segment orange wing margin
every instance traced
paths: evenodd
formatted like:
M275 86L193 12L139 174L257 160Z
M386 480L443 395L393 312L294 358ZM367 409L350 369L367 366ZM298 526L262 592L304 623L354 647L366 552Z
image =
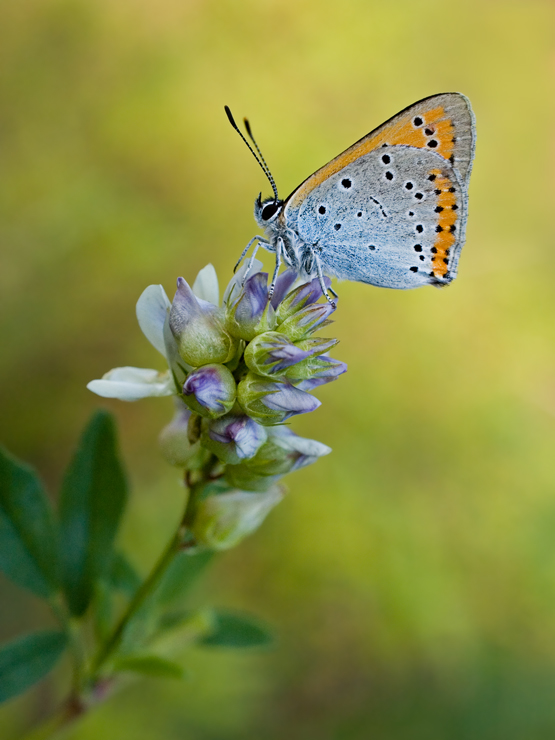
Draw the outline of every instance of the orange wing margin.
M383 145L402 145L428 149L442 156L460 171L464 180L468 181L474 152L474 119L468 100L460 93L445 93L421 100L395 116L361 139L305 180L286 200L290 208L296 208L313 189L352 162Z

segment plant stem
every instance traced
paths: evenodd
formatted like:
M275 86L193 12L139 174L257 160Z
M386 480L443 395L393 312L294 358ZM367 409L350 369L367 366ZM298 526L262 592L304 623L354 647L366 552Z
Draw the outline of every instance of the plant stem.
M150 595L154 592L167 568L179 550L183 535L181 524L179 528L174 535L147 578L138 590L114 630L111 636L99 651L91 667L91 676L94 680L100 670L120 646L127 626L143 605Z
M86 675L86 661L80 637L76 632L76 626L57 602L53 600L51 606L58 619L70 638L74 661L74 671L73 688L67 701L53 714L24 736L21 740L52 740L63 732L77 719L95 705L101 703L111 692L114 687L113 681L103 681L102 670L121 646L127 627L158 587L164 574L176 555L185 547L186 522L192 500L191 494L192 486L210 480L215 458L212 454L195 477L189 471L185 471L185 484L187 495L184 512L178 527L150 573L135 594L107 641L101 646ZM83 696L83 691L92 689L88 695Z
M33 728L20 739L22 740L52 740L66 730L83 713L84 709L80 703L76 700L72 693L66 703L61 706L58 710L37 726Z
M68 634L74 661L73 687L69 697L65 703L46 719L23 736L20 740L52 740L66 730L70 725L90 708L102 701L110 693L105 690L94 692L85 699L81 694L86 685L94 689L95 685L100 685L100 672L121 645L127 627L148 599L155 591L168 567L181 548L185 532L184 521L186 517L190 499L189 495L190 491L187 486L187 496L184 514L177 529L150 573L137 591L112 633L93 660L88 673L88 680L84 675L84 654L73 624L57 601L52 600L50 604L61 625Z
M86 666L86 655L79 622L71 617L68 613L63 601L62 594L58 593L49 599L49 604L60 625L68 636L69 648L72 657L73 667L73 685L72 694L77 697L81 692Z

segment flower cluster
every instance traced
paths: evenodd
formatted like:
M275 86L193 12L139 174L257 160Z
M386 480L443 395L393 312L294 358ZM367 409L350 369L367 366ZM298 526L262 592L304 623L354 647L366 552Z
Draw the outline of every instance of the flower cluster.
M130 400L152 396L175 395L176 415L159 437L163 454L171 464L184 468L191 492L184 523L195 546L226 550L259 526L269 510L281 500L284 491L277 481L284 475L307 465L332 451L324 444L297 436L284 423L294 415L313 411L321 404L310 392L346 372L346 364L327 356L338 341L314 336L315 332L331 323L330 316L336 307L322 300L322 292L318 279L298 285L297 274L289 268L278 279L271 299L268 290L268 275L260 271L261 263L255 261L253 274L245 280L246 266L240 269L228 285L220 306L217 276L211 264L201 271L192 287L182 278L178 279L177 290L171 304L161 285L150 285L137 302L137 318L145 336L166 359L169 368L165 373L132 367L116 368L87 386L100 396Z

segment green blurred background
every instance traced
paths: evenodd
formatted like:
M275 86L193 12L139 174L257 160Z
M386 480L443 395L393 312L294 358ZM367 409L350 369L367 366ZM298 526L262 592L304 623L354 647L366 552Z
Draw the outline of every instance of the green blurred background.
M106 404L116 414L134 493L121 538L136 566L145 573L173 527L182 501L177 474L159 458L156 435L172 414L170 399L155 399L133 404L103 402L85 389L86 382L119 365L160 366L161 359L137 329L133 306L146 285L161 282L172 296L177 275L191 279L210 260L225 283L243 246L254 233L252 200L269 185L225 118L223 104L250 118L283 197L319 166L400 109L431 93L458 90L470 97L477 117L478 147L470 189L470 219L458 279L449 289L400 292L344 283L335 329L342 343L334 355L349 363L349 374L321 390L322 409L294 422L295 430L333 446L333 454L289 479L290 494L254 537L220 559L194 594L194 602L249 609L276 626L280 641L274 651L243 654L194 650L186 658L193 678L185 684L150 681L129 688L70 732L72 740L237 739L345 740L526 739L555 737L555 251L553 226L555 6L551 0L384 1L276 0L23 0L0 5L1 437L6 446L38 468L52 491L56 490L80 429L93 409ZM61 694L67 677L63 672L0 710L0 737L13 738ZM49 623L39 602L0 579L0 639Z

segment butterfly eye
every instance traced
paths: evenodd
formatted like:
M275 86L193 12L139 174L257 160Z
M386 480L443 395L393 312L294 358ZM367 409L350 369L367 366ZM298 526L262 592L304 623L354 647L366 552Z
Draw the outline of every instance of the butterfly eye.
M279 210L279 206L274 203L270 203L263 208L261 216L263 220L269 220Z

